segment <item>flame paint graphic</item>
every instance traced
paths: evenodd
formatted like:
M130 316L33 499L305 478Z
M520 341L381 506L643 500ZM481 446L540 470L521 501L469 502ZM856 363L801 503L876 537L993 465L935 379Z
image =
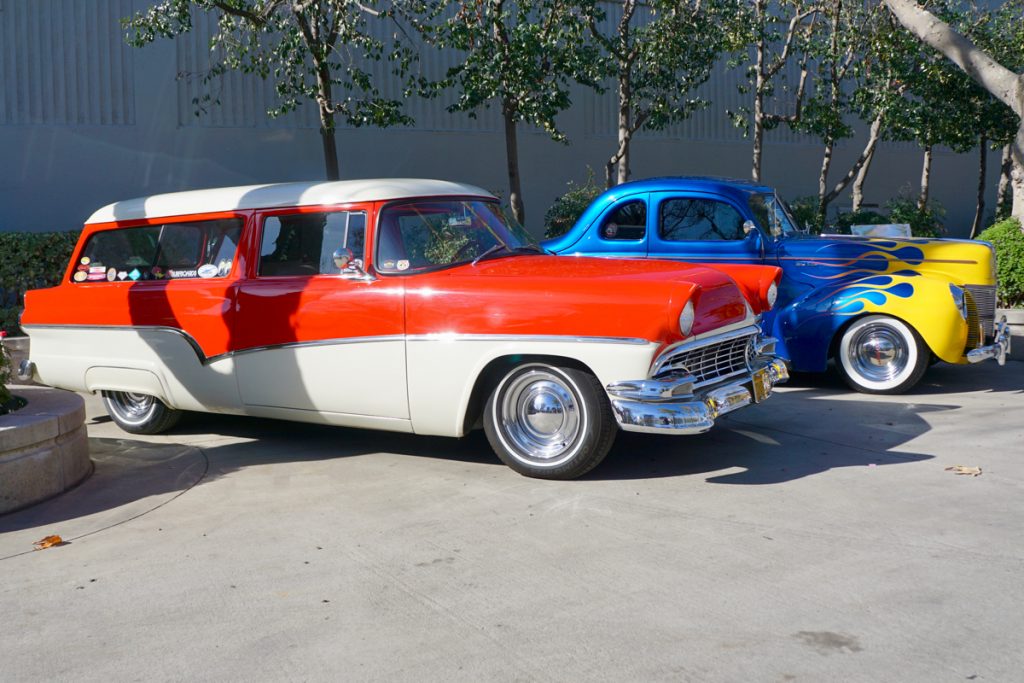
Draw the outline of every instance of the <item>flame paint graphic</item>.
M907 282L896 282L892 276L879 276L860 281L836 293L834 312L839 315L851 315L863 311L869 303L879 307L886 304L890 297L909 298L914 294L914 286Z
M817 254L807 256L808 268L804 271L807 276L817 279L830 280L842 278L846 279L873 274L906 274L905 265L920 265L925 259L922 249L899 242L891 241L874 241L867 243L846 242L827 244ZM829 255L829 249L839 250L835 256ZM838 259L843 259L824 261L820 259ZM894 272L898 268L902 270Z

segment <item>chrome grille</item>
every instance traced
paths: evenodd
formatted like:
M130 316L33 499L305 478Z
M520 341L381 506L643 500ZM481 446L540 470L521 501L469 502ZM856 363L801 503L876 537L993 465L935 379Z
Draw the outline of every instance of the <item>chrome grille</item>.
M984 336L988 337L994 334L994 328L996 304L996 286L965 285L965 289L969 296L967 297L968 305L969 321L974 323L968 339L968 347L974 348L984 343L984 339L977 339L977 322L981 323Z
M695 386L701 386L749 371L749 359L753 352L753 342L757 332L752 332L695 347L685 345L658 362L655 377L659 377L672 372L687 372L696 378Z

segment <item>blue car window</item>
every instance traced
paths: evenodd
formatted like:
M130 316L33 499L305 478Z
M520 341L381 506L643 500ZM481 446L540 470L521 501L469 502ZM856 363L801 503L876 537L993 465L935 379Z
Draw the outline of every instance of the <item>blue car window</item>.
M634 200L623 203L607 216L601 224L600 235L603 239L619 241L624 240L640 240L644 238L646 233L646 216L647 212L645 200Z
M676 241L741 240L746 236L743 230L743 218L739 212L729 204L715 200L699 198L676 198L662 202L659 226L659 234L664 241Z

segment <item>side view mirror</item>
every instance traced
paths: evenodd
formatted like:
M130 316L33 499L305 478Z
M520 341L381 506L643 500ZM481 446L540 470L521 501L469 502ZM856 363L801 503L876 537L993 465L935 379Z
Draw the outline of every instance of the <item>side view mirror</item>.
M343 271L347 269L354 259L354 254L348 247L340 247L333 252L332 256L334 264L339 270Z
M333 252L332 257L334 264L340 271L340 276L345 279L362 280L370 281L377 279L364 270L362 259L355 258L352 250L346 247L340 247Z
M756 225L752 220L747 220L743 223L742 227L744 234L748 236L759 231Z
M766 250L765 241L760 230L754 222L749 219L743 222L742 229L747 239L757 241L761 259L763 260L766 255Z

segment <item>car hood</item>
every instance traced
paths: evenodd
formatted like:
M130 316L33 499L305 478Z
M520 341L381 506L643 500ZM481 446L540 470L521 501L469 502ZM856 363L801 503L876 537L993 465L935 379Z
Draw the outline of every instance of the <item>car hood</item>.
M812 270L815 278L832 278L881 274L925 274L944 278L959 284L994 285L994 251L989 243L971 240L916 238L896 239L823 235L787 237L779 241L778 256L782 267L795 266Z
M411 335L444 332L472 334L511 334L637 338L669 343L680 339L678 316L688 301L695 301L696 318L692 334L700 334L749 319L753 313L739 284L723 272L712 267L653 260L523 255L482 261L476 264L407 277L406 284L407 329ZM772 277L777 270L773 268L763 268Z

